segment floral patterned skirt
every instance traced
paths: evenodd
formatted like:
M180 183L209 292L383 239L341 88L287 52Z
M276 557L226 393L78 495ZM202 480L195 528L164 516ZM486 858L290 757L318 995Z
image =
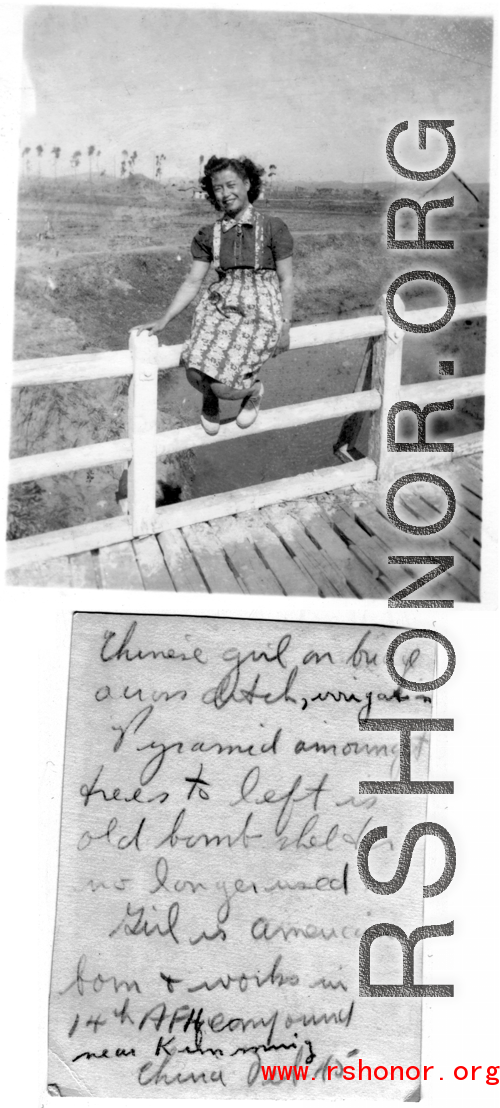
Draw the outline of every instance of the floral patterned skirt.
M210 377L234 388L246 388L251 384L261 367L272 356L282 328L282 306L278 277L274 270L230 269L204 293L194 312L191 335L182 352L181 364L198 370Z

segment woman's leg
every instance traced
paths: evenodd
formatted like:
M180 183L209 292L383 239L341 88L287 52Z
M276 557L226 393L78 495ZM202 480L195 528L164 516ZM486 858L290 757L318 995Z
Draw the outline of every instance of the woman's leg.
M210 388L210 378L200 371L191 367L186 367L186 376L189 383L199 392L204 393Z
M189 366L186 370L186 376L190 384L202 394L211 393L219 399L240 401L254 394L259 391L259 382L255 381L246 388L234 388L207 376L201 371Z
M259 379L255 379L248 387L242 389L238 389L227 386L218 382L212 382L211 388L213 392L218 398L227 400L242 401L240 410L237 416L236 421L238 426L243 429L251 426L257 418L260 409L260 405L264 392L264 387Z
M237 417L238 426L245 428L251 425L257 417L264 389L262 384L257 378L245 388L234 388L207 376L202 372L189 366L185 371L189 383L203 395L203 400L201 416L201 423L206 433L213 435L217 434L220 424L219 399L243 402Z
M200 421L207 434L214 435L218 433L220 425L219 401L212 388L213 380L200 371L192 367L186 367L186 377L190 384L198 391L202 393L203 399Z
M211 381L211 387L213 392L219 399L239 401L243 400L248 397L255 395L259 390L260 382L255 381L246 388L236 388L229 386L217 381Z

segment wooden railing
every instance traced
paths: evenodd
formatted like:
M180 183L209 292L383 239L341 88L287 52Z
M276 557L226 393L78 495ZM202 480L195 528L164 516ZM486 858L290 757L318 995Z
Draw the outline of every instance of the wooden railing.
M264 411L250 428L240 429L233 423L222 425L216 438L209 438L199 425L156 432L158 370L178 367L182 345L158 347L158 338L132 332L129 351L30 360L14 364L13 387L57 384L106 378L130 376L128 438L11 459L10 484L106 465L128 462L128 515L8 542L8 562L11 567L64 554L72 554L274 503L377 479L386 482L404 470L426 462L427 453L411 454L392 453L387 450L386 417L392 405L404 399L420 405L475 396L484 393L484 375L449 377L407 386L400 384L404 333L382 314L292 328L290 339L291 350L366 338L370 341L355 392ZM372 413L368 457L289 478L156 508L156 458L200 446L214 446L231 439L327 420L352 417L365 412ZM486 315L486 302L457 305L453 321ZM480 433L454 439L455 453L470 453L482 447ZM434 308L407 313L406 318L413 323L431 322L435 316ZM450 459L447 453L433 455L433 464ZM402 315L404 308L398 297L397 309Z

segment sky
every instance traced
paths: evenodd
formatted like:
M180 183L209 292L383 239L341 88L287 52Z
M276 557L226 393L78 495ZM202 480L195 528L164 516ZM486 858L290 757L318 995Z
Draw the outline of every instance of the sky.
M282 180L342 180L350 182L392 179L385 153L386 134L401 120L409 120L409 131L398 139L397 154L407 165L424 169L444 159L444 139L431 135L426 153L417 151L418 118L454 118L457 155L454 168L469 181L488 180L492 21L486 19L329 13L76 7L37 7L27 11L24 40L24 117L20 147L31 146L31 174L37 173L36 145L45 147L38 166L43 174L53 173L52 147L61 147L58 174L70 173L70 157L77 148L85 154L89 144L101 150L100 169L119 172L122 150L137 151L136 171L154 176L155 154L165 154L164 177L197 177L199 156L246 154L266 167L274 163ZM89 165L84 157L79 172Z

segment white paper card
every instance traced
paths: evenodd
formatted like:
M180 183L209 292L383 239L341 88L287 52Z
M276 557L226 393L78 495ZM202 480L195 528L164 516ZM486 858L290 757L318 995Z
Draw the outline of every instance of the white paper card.
M378 895L366 888L357 870L357 847L368 830L387 826L387 837L376 842L369 855L370 872L379 881L389 881L396 871L405 833L425 816L425 796L359 794L359 781L399 778L399 733L360 731L359 721L387 717L430 717L431 696L394 687L385 662L386 649L397 633L393 628L192 617L79 614L74 617L65 759L57 912L50 1007L49 1087L58 1095L153 1097L288 1097L293 1090L317 1097L359 1095L403 1100L416 1091L418 1080L407 1067L420 1065L420 999L359 997L358 940L368 926L387 921L409 932L422 925L423 839L417 844L404 886L395 895ZM423 682L433 677L433 645L417 639L400 645L395 657L397 670ZM402 950L396 940L381 938L372 949L372 983L401 983ZM428 732L412 735L412 777L427 778ZM357 1078L360 1058L364 1066L389 1068L388 1079ZM420 983L421 943L416 947L415 980Z

